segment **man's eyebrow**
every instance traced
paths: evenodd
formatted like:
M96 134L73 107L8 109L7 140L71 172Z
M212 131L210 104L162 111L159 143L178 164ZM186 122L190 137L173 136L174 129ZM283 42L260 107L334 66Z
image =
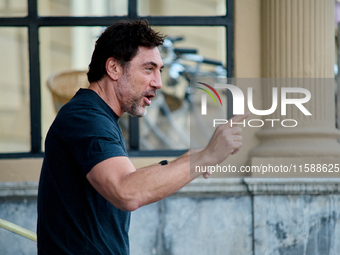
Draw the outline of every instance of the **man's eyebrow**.
M158 64L152 61L150 61L145 63L144 62L143 66L150 65L154 66L156 69L158 66ZM163 65L159 68L162 69L164 68L164 65Z

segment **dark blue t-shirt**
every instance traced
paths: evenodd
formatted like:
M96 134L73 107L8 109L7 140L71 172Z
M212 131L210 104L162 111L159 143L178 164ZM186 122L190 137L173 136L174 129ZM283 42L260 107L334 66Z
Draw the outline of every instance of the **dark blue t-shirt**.
M128 231L130 222L130 212L123 211L113 206L97 192L87 180L86 175L97 163L109 158L119 156L127 156L124 140L118 122L118 117L108 105L92 90L81 89L59 112L47 135L45 143L45 155L40 178L38 196L38 223L37 227L38 243L38 254L58 255L65 254L120 254L129 255Z

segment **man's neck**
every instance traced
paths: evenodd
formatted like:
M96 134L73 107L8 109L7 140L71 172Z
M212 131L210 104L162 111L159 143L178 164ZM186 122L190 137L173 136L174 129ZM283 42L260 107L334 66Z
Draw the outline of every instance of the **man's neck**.
M89 89L90 89L97 93L107 104L117 115L118 117L122 117L122 116L124 112L120 105L114 89L114 84L110 84L114 81L110 81L105 77L101 79L101 80L90 83Z

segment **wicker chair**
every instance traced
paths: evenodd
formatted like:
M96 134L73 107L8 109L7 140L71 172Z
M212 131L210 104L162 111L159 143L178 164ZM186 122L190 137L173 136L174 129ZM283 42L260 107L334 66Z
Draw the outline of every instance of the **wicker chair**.
M69 71L66 71L58 73L50 77L47 82L48 87L52 93L54 105L56 112L58 112L60 108L70 100L80 88L86 88L90 85L87 79L87 71L78 71L73 70Z

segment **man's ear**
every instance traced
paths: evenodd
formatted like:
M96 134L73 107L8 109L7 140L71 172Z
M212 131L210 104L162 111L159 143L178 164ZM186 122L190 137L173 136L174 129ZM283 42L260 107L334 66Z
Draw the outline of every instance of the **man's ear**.
M106 62L106 71L109 77L114 80L118 80L118 78L122 70L121 66L120 65L117 60L112 57L110 58L108 58Z

